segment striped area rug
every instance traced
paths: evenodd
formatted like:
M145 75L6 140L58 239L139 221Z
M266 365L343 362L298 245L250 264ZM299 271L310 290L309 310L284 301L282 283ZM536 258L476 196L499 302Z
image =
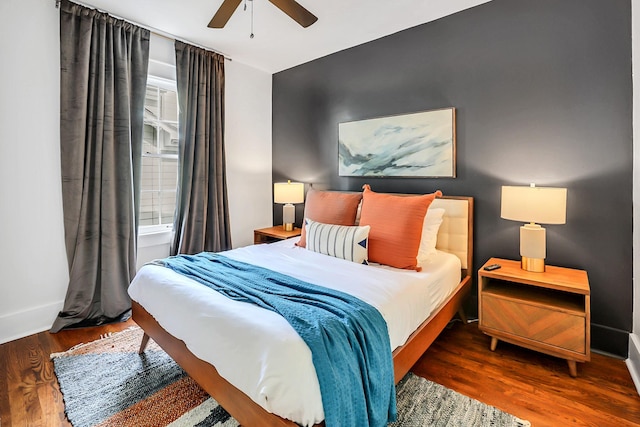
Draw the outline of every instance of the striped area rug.
M152 339L143 355L137 353L143 333L140 328L135 327L74 348L68 351L51 355L65 405L65 412L73 427L235 427L239 424L197 385ZM391 426L398 426L526 427L530 424L498 409L484 404L410 373L397 385L398 409L398 421Z

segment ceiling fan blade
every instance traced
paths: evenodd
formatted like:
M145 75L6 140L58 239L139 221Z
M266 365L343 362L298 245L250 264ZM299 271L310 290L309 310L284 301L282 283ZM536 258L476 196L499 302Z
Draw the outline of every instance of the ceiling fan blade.
M318 18L307 10L294 0L268 0L273 4L297 22L303 27L307 27L311 25L316 22Z
M242 0L224 0L223 2L213 17L208 25L209 28L223 28L226 24Z

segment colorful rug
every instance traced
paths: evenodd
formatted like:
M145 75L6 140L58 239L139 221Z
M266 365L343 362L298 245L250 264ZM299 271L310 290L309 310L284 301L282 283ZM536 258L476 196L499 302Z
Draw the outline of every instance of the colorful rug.
M235 427L239 424L197 385L170 357L151 340L142 356L137 353L143 333L140 328L131 328L90 343L77 346L66 352L51 355L65 405L65 412L73 427L197 427ZM493 407L489 406L410 373L397 385L398 419L392 426L397 426L525 427L531 424Z

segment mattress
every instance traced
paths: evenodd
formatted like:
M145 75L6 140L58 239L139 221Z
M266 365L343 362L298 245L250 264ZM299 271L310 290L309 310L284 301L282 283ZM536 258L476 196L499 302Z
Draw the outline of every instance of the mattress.
M319 386L309 348L284 318L277 314L248 303L233 301L192 280L161 266L145 265L139 271L129 287L129 296L147 310L167 332L183 341L193 354L215 366L219 374L266 410L305 426L321 422L324 418ZM460 261L456 256L440 251L418 272L377 265L363 265L316 253L294 245L296 238L275 243L249 246L224 252L225 256L280 272L307 282L346 292L357 297L378 309L387 323L391 349L401 346L415 330L453 291L460 281Z

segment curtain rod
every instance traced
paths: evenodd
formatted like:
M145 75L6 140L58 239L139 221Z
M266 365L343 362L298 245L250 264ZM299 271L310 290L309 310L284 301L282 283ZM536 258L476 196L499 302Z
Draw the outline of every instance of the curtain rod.
M187 40L184 40L172 34L156 28L138 23L129 19L125 18L115 15L110 12L102 10L94 6L84 2L80 1L73 0L72 2L89 8L92 8L100 12L106 13L114 17L114 18L122 20L138 26L144 29L148 30L152 33L163 38L171 40L176 40L193 45L194 46L206 50L213 51L213 52L223 56L225 60L232 61L232 58L223 53L208 47L203 46L192 42ZM61 0L55 0L55 7L59 8Z

